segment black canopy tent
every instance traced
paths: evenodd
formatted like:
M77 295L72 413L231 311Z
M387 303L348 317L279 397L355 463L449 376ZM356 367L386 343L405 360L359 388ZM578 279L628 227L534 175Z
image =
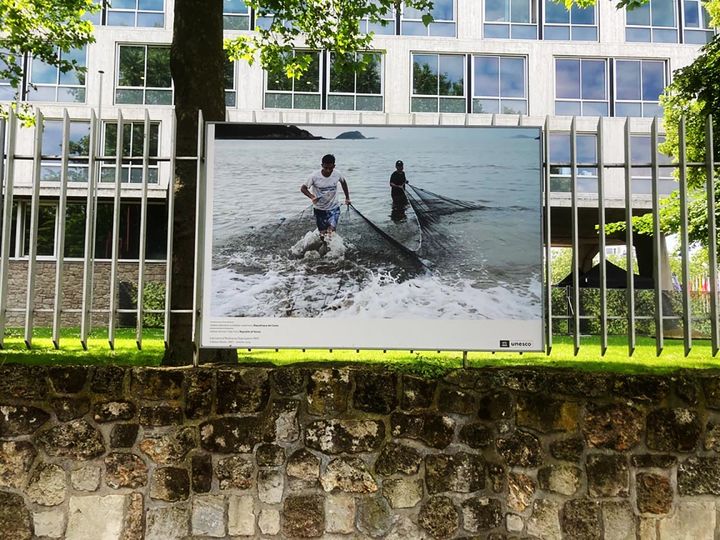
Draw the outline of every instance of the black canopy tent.
M623 269L606 260L606 287L612 289L623 289L627 287L627 272ZM579 275L579 286L582 288L600 288L600 265L598 263L589 270ZM654 286L654 280L649 277L633 274L634 289L652 289ZM571 287L573 284L573 279L572 272L555 285L557 287Z

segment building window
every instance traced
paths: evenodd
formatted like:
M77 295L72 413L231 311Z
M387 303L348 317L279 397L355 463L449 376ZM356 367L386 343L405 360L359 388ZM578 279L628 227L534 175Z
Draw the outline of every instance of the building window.
M337 55L331 52L330 59L327 105L328 110L346 110L383 111L382 55L378 53L360 53L363 58L366 68L361 71L342 69L342 59Z
M70 159L68 166L68 182L88 182L88 165L90 130L90 122L82 121L69 121L68 155ZM44 120L42 139L42 152L41 173L40 177L42 181L61 181L61 162L63 151L63 120Z
M571 151L571 135L566 132L563 133L551 133L549 142L550 162L550 192L570 192L572 184ZM597 166L591 166L597 163L597 139L595 134L576 134L576 185L578 193L597 193Z
M537 39L537 7L536 0L485 0L485 15L484 34L486 38L519 39Z
M615 60L615 116L650 117L663 116L663 110L659 103L659 97L666 85L666 69L664 61L648 60Z
M250 10L243 0L224 0L223 5L223 28L226 30L250 30L250 23L251 15Z
M714 33L710 25L710 19L709 14L700 0L683 0L683 42L693 44L705 44L712 40Z
M31 59L26 96L27 101L66 102L74 102L85 103L85 73L73 69L64 73L56 66L50 65L38 59ZM56 51L60 59L68 61L75 61L79 67L86 67L86 48L74 49L66 53L60 50Z
M236 107L236 93L237 95L235 80L236 82L235 71L235 63L226 59L224 68L225 70L224 76L225 84L225 101L226 107Z
M298 79L289 79L282 68L275 71L266 72L265 108L302 109L322 109L321 90L321 56L319 52L312 52L294 51L292 55L303 54L310 54L312 59L306 72Z
M360 27L360 32L366 34L372 32L378 35L396 35L396 21L398 16L394 8L382 18L380 23L370 22L369 17L366 17L361 20ZM378 5L377 0L371 0L371 3Z
M6 72L13 71L21 75L22 73L22 59L14 55L10 56L8 50L0 48L0 72ZM0 78L0 101L11 101L16 99L16 90L11 86L10 79Z
M464 78L465 68L465 55L419 54L413 54L413 73L411 107L411 112L451 112L462 113L467 112Z
M115 94L115 103L122 104L171 105L173 101L172 81L169 62L170 48L166 46L134 45L120 45Z
M552 0L545 0L543 39L553 40L598 41L598 30L596 18L596 9L594 5L583 9L575 4L568 10L563 3Z
M556 59L555 66L555 79L556 83L555 96L555 114L573 116L608 116L609 112L607 65L606 59Z
M123 160L121 176L121 183L141 183L143 179L143 157L145 136L144 129L144 122L123 122L123 145L122 154ZM109 159L104 160L101 169L101 182L115 182L115 162L117 143L117 123L105 123L103 137L104 157ZM159 122L151 122L149 126L149 160L148 183L158 183L158 159L151 159L159 157Z
M473 61L473 89L472 112L481 113L527 114L527 95L525 57L484 56L474 56Z
M164 28L164 0L113 0L106 8L106 25L111 26L143 27L160 28Z
M626 42L649 42L672 43L678 42L678 36L676 7L676 0L649 0L648 2L631 10L626 10Z
M401 15L401 35L432 36L441 36L454 37L456 34L456 22L454 4L454 0L433 0L433 7L429 13L433 16L433 21L426 26L422 20L424 12L415 8L403 7Z
M631 189L632 194L644 194L648 195L652 193L651 143L651 137L647 135L631 135L631 180L632 178ZM659 166L658 188L661 196L668 195L677 189L678 185L672 175L672 158L658 151L656 155ZM665 141L664 137L658 137L658 145Z

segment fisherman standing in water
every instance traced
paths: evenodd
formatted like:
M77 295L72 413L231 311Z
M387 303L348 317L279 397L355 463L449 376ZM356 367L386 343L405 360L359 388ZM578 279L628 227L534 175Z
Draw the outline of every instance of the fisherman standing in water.
M403 222L406 218L405 211L408 201L405 190L408 183L405 175L403 162L399 160L395 163L396 169L391 175L390 180L392 203L391 219L395 222Z
M311 175L301 187L300 190L306 197L310 198L313 204L313 210L320 236L331 236L336 229L340 214L340 206L337 195L337 185L340 184L344 193L346 206L351 204L347 182L343 175L335 169L335 157L331 153L322 157L322 168Z

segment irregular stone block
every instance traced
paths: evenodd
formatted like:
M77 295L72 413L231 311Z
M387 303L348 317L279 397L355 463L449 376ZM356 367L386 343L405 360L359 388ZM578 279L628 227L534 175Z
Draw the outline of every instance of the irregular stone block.
M629 502L625 501L607 501L602 503L602 514L603 520L604 540L636 540L636 535L637 525L631 508ZM645 536L640 535L639 538L646 539Z
M349 534L355 532L356 503L355 498L351 495L341 493L336 494L330 494L326 497L325 504L326 526L326 532L330 533Z
M123 531L121 540L144 540L144 498L142 494L137 492L130 494L123 521Z
M549 491L568 496L574 495L580 486L582 473L580 469L572 465L549 465L538 470L538 483L543 490Z
M643 431L643 415L639 410L633 407L618 404L602 405L589 404L587 406L584 421L583 433L589 446L612 449L618 451L626 451L637 445L640 441L640 436Z
M347 408L347 404L351 386L349 376L349 371L345 369L341 370L334 369L330 370L318 370L311 373L307 391L308 411L311 414L326 416L330 416L344 412Z
M661 515L668 514L672 508L673 492L670 481L667 477L649 473L638 473L636 476L636 499L639 512L645 514L657 514Z
M185 416L189 419L197 419L204 418L210 415L212 410L213 390L213 386L215 371L211 369L196 368L188 372L185 377L187 386L185 392Z
M73 497L69 498L68 521L66 532L66 538L76 540L108 540L121 538L124 516L124 510L127 499L127 495L108 495L104 496L89 496Z
M720 377L716 376L702 378L701 380L704 396L705 394L705 403L708 408L715 409L720 409Z
M666 377L649 375L617 375L612 378L610 390L614 395L625 397L638 401L642 401L658 403L664 399L668 394L670 390L670 384Z
M226 523L225 500L223 496L215 495L194 496L192 504L191 531L193 535L216 537L224 537L226 534Z
M478 417L482 420L493 422L512 418L514 410L513 398L509 392L500 391L485 394L480 396L479 401Z
M445 496L434 496L427 500L421 507L418 517L418 525L433 537L437 539L449 538L454 535L459 526L460 514L450 498Z
M80 491L94 492L100 487L101 471L100 467L93 465L88 465L71 471L71 484L74 489Z
M484 383L480 379L487 375L487 371L483 372L473 369L460 369L456 370L450 370L443 379L445 383L465 389L470 389L478 387L485 388Z
M409 475L417 473L422 458L417 450L408 446L397 443L391 442L385 445L379 455L375 464L375 472L383 476L389 476L399 473Z
M480 497L474 497L464 501L462 504L463 520L464 528L472 532L477 532L492 529L500 526L503 520L502 506L499 500Z
M212 465L212 456L205 454L200 454L198 455L193 455L191 462L191 481L193 491L197 493L205 493L210 492L212 485L213 466Z
M438 408L440 412L467 415L473 414L477 409L476 400L476 396L469 392L445 386L441 388L438 397Z
M0 487L6 487L19 489L24 486L27 480L30 469L37 454L35 447L29 442L23 441L0 441Z
M580 460L585 445L584 440L580 437L571 437L566 439L555 440L550 443L550 452L553 457L559 460L575 462Z
M593 455L588 455L586 461L586 470L588 482L588 493L593 497L627 497L629 488L629 474L628 470L627 459L625 455L614 455L597 454Z
M580 416L580 405L576 402L555 400L539 393L538 395L517 397L516 422L518 426L530 428L543 433L576 431Z
M305 391L306 377L306 373L304 369L300 368L291 368L276 369L271 372L271 379L276 391L279 395L288 396L300 394Z
M391 431L393 437L400 437L418 440L433 448L440 449L444 449L452 442L455 428L455 421L448 416L431 413L424 413L413 415L402 413L393 413L391 416Z
M647 417L647 447L654 450L667 451L690 452L695 450L699 441L701 432L701 425L696 411L677 408L675 409L661 409L653 411Z
M320 473L320 460L314 454L303 448L301 448L293 453L288 460L286 468L286 474L290 477L298 478L299 479L309 481L318 480Z
M664 454L640 454L631 456L631 465L638 468L659 468L666 469L675 466L678 460L676 456Z
M125 369L114 366L99 366L94 368L91 380L90 387L93 392L97 394L101 394L111 396L118 396L122 394L125 376Z
M427 455L425 459L425 480L429 494L434 494L449 491L463 493L469 493L485 488L485 461L482 456L463 452L452 455L445 454Z
M272 442L272 435L267 433L266 426L260 418L252 417L225 417L200 424L200 440L202 448L210 452L225 453L251 453L255 445L261 442Z
M97 403L94 407L93 417L95 421L100 423L126 420L130 420L136 415L136 408L134 403L123 400L118 401L112 401Z
M543 464L543 454L542 447L538 438L530 433L518 430L507 437L497 439L495 443L497 451L503 458L508 465L522 467L537 467Z
M57 417L61 422L65 422L79 418L80 418L89 412L90 408L90 401L86 398L72 398L63 397L53 399L50 403Z
M306 538L319 537L323 534L325 527L324 498L319 495L289 495L284 501L282 513L282 533L287 537L297 537Z
M563 509L561 523L563 534L570 538L581 540L603 540L602 526L601 507L599 502L585 499L576 499L565 502Z
M521 532L524 527L524 522L522 517L516 514L507 514L505 522L506 524L506 528L510 533L517 532Z
M329 454L352 453L368 452L378 449L385 437L385 424L378 420L359 420L349 419L347 420L320 420L313 422L306 427L305 434L305 444L310 448Z
M679 501L675 512L670 516L658 522L659 539L677 539L714 540L717 519L715 505L712 501L693 502L687 501Z
M136 441L139 429L139 424L117 424L113 426L110 436L110 444L111 448L129 448L133 447Z
M29 480L25 493L31 501L44 506L57 506L65 501L67 489L65 472L59 465L46 463L41 463L35 469Z
M155 470L153 474L150 489L150 498L157 500L161 500L169 502L176 502L188 499L190 487L189 476L187 470L175 467L163 467Z
M267 371L256 369L242 369L240 370L221 370L217 372L217 400L216 407L218 414L252 413L262 411L267 404L270 392L270 385Z
M355 389L353 395L353 407L358 410L370 413L381 414L388 414L396 408L398 400L397 397L397 375L393 373L382 373L366 371L360 371L355 373Z
M383 482L383 488L382 493L392 508L411 508L415 506L422 500L423 494L423 482L419 479L413 479L399 478L397 479L388 479Z
M482 423L470 423L472 424L467 424L462 427L459 434L459 440L472 448L485 448L493 444L495 435L492 427Z
M533 502L531 515L527 520L526 533L532 537L542 538L544 540L560 540L562 536L559 517L560 509L559 505L555 501L548 499L538 499Z
M75 420L69 423L58 426L43 432L37 436L37 442L48 455L55 457L65 457L78 460L87 460L95 458L105 453L105 444L102 434L85 420Z
M324 490L327 492L337 490L348 493L369 493L377 491L378 487L372 476L368 471L365 463L361 458L347 457L342 457L333 460L329 463L325 471L321 476L320 481Z
M49 510L51 511L35 512L33 516L34 535L41 537L60 538L64 535L65 529L65 512L61 509Z
M168 400L178 400L183 396L183 391L184 370L167 368L137 368L132 370L131 385L131 390L142 399L161 401Z
M105 457L105 479L106 483L109 487L117 489L122 488L130 488L134 489L146 485L148 478L148 470L143 460L135 454L114 452Z
M258 520L258 526L262 534L273 536L278 534L280 530L280 513L277 509L271 508L266 508L261 510Z
M4 399L13 398L33 400L42 400L48 395L48 386L46 376L46 368L41 366L7 365L2 365L0 368L0 394Z
M145 540L183 540L188 536L189 530L189 513L187 507L180 505L163 507L148 508L146 515L146 521Z
M160 406L142 407L140 411L139 421L142 426L157 427L163 426L178 425L183 424L183 416L181 408L167 405L158 405Z
M0 491L0 531L3 531L6 540L31 540L33 536L33 526L30 514L25 504L22 496L7 492Z
M56 366L50 368L48 374L52 387L56 393L65 394L70 394L80 392L83 388L87 379L88 372L86 367L78 366Z
M283 465L285 461L285 451L283 447L273 444L261 444L256 450L255 455L257 463L259 467L277 467Z
M498 493L505 491L507 474L506 468L503 465L494 463L487 463L487 470L490 486L493 492Z
M395 520L393 513L385 499L376 497L370 498L362 498L358 506L358 529L367 535L374 538L384 538L390 530Z
M678 465L677 478L678 491L680 495L720 495L720 457L710 457L698 456L689 458Z
M547 379L548 375L537 371L523 368L515 369L510 368L505 370L499 371L495 373L496 383L507 388L517 391L534 393L546 388Z
M297 417L299 406L299 401L283 399L274 401L270 409L268 422L270 427L270 431L275 442L286 443L297 441L300 436L300 430Z
M509 508L517 512L524 512L529 505L535 493L536 488L535 481L529 476L523 473L511 472L508 475L508 494L507 503Z
M432 406L437 385L437 381L420 378L407 375L402 375L401 409L410 410L426 409Z
M284 488L284 475L278 471L270 470L260 470L258 474L258 498L263 502L269 504L275 504L281 502Z
M46 422L50 417L49 413L36 407L32 407L8 405L0 405L0 437L13 437L32 434Z
M255 505L253 496L249 495L238 496L232 494L229 498L228 511L228 534L231 536L251 536L255 535Z
M220 489L248 489L253 487L255 479L255 469L252 460L249 458L238 456L231 456L233 457L224 458L219 461L216 468L216 474L219 480Z
M568 370L564 370L561 372L554 372L549 376L547 388L552 388L553 393L575 396L585 398L602 396L607 394L610 381L609 375L599 373L595 374L584 372L575 372Z
M183 460L189 451L197 447L195 432L193 428L189 427L184 427L172 430L162 435L149 437L142 440L139 445L140 450L153 460L156 464L170 464L177 463Z
M417 539L424 538L424 535L422 531L413 521L409 516L396 516L395 521L389 533L385 536L384 540L396 540Z

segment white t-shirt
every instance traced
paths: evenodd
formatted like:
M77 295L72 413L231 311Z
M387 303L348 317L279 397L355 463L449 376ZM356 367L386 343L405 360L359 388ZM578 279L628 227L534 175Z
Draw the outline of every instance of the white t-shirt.
M329 177L323 176L322 171L320 170L311 175L304 184L314 196L318 197L317 201L314 203L314 207L324 211L331 210L339 206L337 194L338 192L338 183L345 180L344 176L337 170L333 170Z

